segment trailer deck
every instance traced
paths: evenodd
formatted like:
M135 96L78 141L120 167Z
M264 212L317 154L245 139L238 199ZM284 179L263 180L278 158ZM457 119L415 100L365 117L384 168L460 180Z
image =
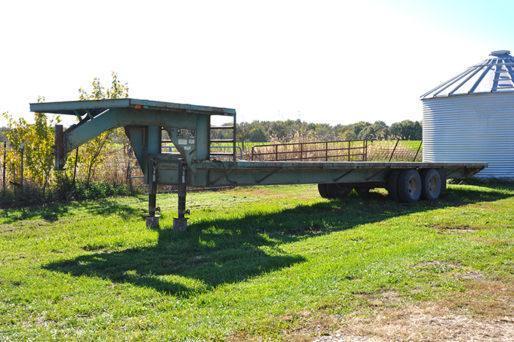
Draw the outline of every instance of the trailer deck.
M107 130L119 127L124 128L149 187L149 213L146 225L158 226L158 212L156 204L157 184L177 184L179 198L178 217L174 221L174 229L183 230L187 225L186 194L187 186L211 187L286 184L318 184L320 195L327 198L345 197L352 189L365 193L375 187L386 187L393 198L406 202L413 202L423 198L435 201L445 189L446 179L470 177L488 165L484 163L439 163L351 161L351 147L349 142L347 149L348 161L258 161L238 160L236 150L236 113L235 109L133 99L36 103L30 105L31 111L78 116L80 122L65 129L59 124L55 129L55 145L56 169L65 168L66 155L77 147ZM177 153L164 153L162 149L162 130L167 132ZM232 116L232 124L223 126L213 126L211 120L213 116ZM230 132L231 139L215 139L211 137L214 130L225 130ZM217 152L215 146L221 143L230 144L232 152ZM367 155L365 151L358 156Z
M193 177L192 181L196 186L253 185L302 184L319 183L385 183L391 170L398 170L415 169L420 170L433 168L446 170L448 178L464 178L469 177L483 168L484 164L476 163L428 163L406 162L344 162L274 161L266 162L252 161L222 162L207 161L192 164Z

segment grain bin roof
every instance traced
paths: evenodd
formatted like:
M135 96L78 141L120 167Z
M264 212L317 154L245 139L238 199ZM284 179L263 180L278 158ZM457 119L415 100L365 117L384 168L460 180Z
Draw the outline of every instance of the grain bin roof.
M426 93L421 96L422 99L445 97L460 95L487 93L514 92L514 58L507 49L506 50L493 51L486 60L469 68L458 75Z

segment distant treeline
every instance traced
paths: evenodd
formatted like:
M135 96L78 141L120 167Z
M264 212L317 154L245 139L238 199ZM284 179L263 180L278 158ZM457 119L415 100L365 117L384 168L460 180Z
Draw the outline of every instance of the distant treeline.
M332 125L320 123L310 123L299 120L286 120L284 121L262 121L244 122L237 125L237 137L239 141L264 142L279 141L277 142L308 141L343 140L386 139L421 140L422 136L422 124L418 121L405 120L400 122L394 123L389 127L384 121L378 121L371 123L363 121L347 125ZM218 131L216 138L228 138L228 132Z
M261 121L245 122L237 124L237 137L238 141L256 142L268 142L277 141L281 142L302 141L350 140L359 140L372 139L385 140L389 139L418 140L422 140L422 123L418 121L405 120L388 126L384 121L377 121L373 123L361 121L353 124L345 125L333 125L318 123L310 123L299 120L286 120L282 121ZM230 138L230 133L227 131L213 131L213 138ZM5 132L8 128L4 127L0 127L0 141L5 140Z

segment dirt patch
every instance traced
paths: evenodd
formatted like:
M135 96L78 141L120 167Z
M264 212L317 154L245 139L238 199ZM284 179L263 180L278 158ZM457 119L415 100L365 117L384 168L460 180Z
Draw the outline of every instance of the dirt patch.
M283 333L283 340L290 341L312 341L315 336L323 336L321 337L331 336L330 334L340 326L341 316L335 315L329 315L319 312L317 313L311 313L307 316L301 317L300 319L303 324L297 328Z
M17 229L13 226L9 225L4 225L0 226L0 233L8 233L13 232Z
M472 280L476 281L483 280L484 278L483 274L479 272L475 271L470 271L458 275L457 277L460 279L465 280Z
M317 315L315 320L309 319L299 328L284 335L285 340L345 341L387 341L391 340L440 341L450 340L455 341L481 340L494 341L503 341L514 340L514 306L512 301L514 286L497 281L485 280L479 272L468 274L467 291L455 293L443 300L437 302L421 303L413 303L403 298L393 291L389 291L376 294L364 294L360 297L368 303L365 310L343 317ZM329 333L331 327L336 329Z
M396 340L437 341L450 340L454 341L485 340L505 341L514 339L514 320L501 318L487 320L454 313L449 308L436 304L419 306L408 306L398 310L391 309L383 310L372 318L354 317L344 321L342 329L332 335L319 337L315 341L381 341Z
M480 228L467 225L459 225L453 226L436 224L431 227L435 229L442 233L447 232L451 232L464 233L473 232L479 230Z
M450 262L444 261L435 260L431 261L428 261L420 263L415 266L415 268L420 270L424 270L436 273L442 273L449 272L453 270L457 269L461 266L457 263Z
M405 301L397 292L393 291L384 291L379 293L373 294L366 294L356 295L359 299L364 301L369 307L397 307L403 305Z
M455 311L463 312L476 317L507 320L512 323L514 319L514 283L506 283L495 280L486 280L483 275L477 272L468 272L463 275L470 277L475 277L475 279L466 282L467 291L457 293L440 302L445 306Z

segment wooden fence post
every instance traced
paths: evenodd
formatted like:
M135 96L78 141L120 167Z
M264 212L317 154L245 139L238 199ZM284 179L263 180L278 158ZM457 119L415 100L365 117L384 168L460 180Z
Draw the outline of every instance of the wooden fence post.
M126 179L128 183L130 195L134 193L132 178L131 160L132 150L130 146L129 146L127 150L127 157L128 161L127 162Z
M368 143L367 138L365 141L364 139L363 148L363 156L362 156L364 161L367 161L367 149Z
M21 154L20 171L20 182L21 190L23 193L24 187L24 144L21 144Z
M11 179L12 189L14 193L16 190L16 169L15 164L12 160L10 164L11 174Z
M2 190L4 195L5 195L6 189L6 165L7 147L7 143L5 140L3 143L3 151L2 170Z
M397 147L400 140L401 139L397 139L397 140L391 154L389 158L389 162L391 161L393 157Z
M78 155L79 150L78 146L75 151L75 155L74 166L73 176L72 183L74 188L75 188L76 182L76 177L77 169L78 159L79 153Z
M420 151L422 146L422 141L420 141L420 145L419 145L415 155L413 159L413 162L415 162Z

